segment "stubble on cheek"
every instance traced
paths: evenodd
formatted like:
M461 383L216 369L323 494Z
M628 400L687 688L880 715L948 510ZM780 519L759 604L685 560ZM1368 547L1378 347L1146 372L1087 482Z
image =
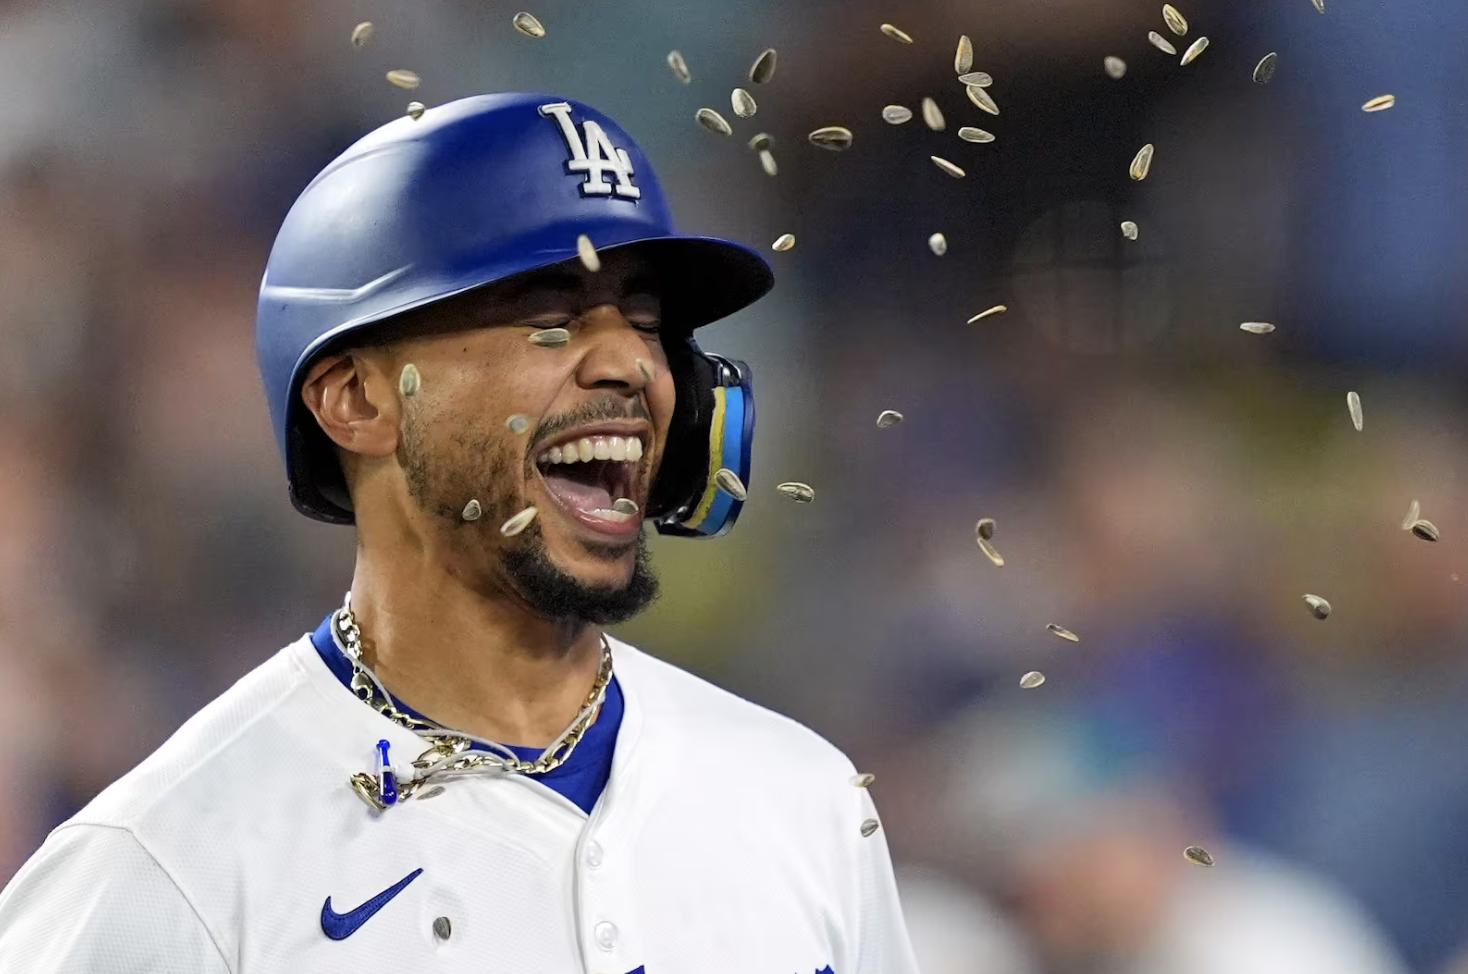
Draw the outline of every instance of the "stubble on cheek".
M463 510L471 499L478 500L483 513L479 521L497 526L524 508L523 495L517 475L521 465L511 456L509 446L488 429L459 423L451 431L434 436L417 409L405 415L396 456L403 471L409 493L420 509L438 519L457 524L463 523Z

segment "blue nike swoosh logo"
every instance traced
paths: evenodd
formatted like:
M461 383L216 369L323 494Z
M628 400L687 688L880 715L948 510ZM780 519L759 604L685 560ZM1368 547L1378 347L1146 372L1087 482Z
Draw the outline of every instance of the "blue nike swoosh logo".
M333 910L331 896L327 897L323 904L320 920L323 931L330 939L341 940L350 936L423 872L422 866L410 873L392 886L384 890L354 909L344 914L337 913Z

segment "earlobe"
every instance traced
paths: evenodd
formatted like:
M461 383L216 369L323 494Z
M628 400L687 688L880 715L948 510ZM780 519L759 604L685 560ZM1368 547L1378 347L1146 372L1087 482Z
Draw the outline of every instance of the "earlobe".
M382 375L363 357L351 351L326 358L314 364L306 375L301 391L302 399L327 437L339 447L357 454L379 457L391 455L397 447L398 400Z

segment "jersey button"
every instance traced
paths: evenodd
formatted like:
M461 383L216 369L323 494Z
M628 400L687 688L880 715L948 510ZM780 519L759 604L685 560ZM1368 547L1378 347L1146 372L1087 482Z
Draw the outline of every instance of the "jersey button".
M601 921L594 927L594 933L597 944L603 951L610 951L616 946L618 931L616 925L608 921Z
M593 868L599 867L603 861L603 848L594 840L588 843L585 850L585 860L588 865Z

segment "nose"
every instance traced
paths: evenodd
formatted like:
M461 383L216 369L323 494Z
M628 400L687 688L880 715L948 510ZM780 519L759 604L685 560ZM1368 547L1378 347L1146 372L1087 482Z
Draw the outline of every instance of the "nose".
M648 352L644 338L628 321L615 304L604 304L583 313L581 328L576 341L584 351L578 363L576 373L578 384L587 389L612 389L624 394L635 395L647 386L648 378L638 366L639 360L647 360Z

